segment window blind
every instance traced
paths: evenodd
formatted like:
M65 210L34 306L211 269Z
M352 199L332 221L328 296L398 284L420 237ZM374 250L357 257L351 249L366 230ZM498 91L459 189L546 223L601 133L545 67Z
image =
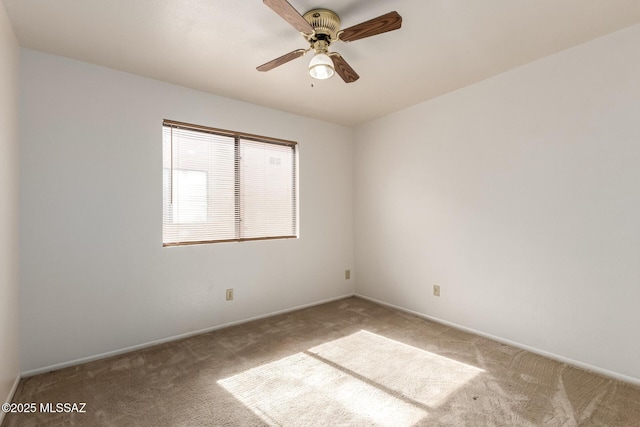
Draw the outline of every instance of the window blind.
M205 243L297 237L297 186L296 143L294 142L187 124L165 120L163 124L163 246Z

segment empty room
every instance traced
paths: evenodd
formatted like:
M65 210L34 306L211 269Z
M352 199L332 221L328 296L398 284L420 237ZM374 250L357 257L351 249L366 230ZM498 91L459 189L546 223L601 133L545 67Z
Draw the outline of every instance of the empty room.
M0 5L0 369L0 426L330 426L640 426L640 3L636 0L435 0L431 1L301 0L158 0L1 0Z

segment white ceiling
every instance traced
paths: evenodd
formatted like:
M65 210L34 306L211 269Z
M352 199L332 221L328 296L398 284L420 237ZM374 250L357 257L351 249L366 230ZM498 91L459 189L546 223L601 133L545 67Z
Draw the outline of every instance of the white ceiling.
M640 22L640 0L288 0L301 13L320 6L339 13L345 28L394 10L404 17L401 30L350 43L334 43L330 49L339 52L360 75L358 82L345 84L337 75L326 81L314 81L307 74L308 55L265 73L257 72L255 67L295 49L309 47L301 35L259 0L3 0L21 46L101 65L228 97L345 125L355 125L437 96L546 56Z

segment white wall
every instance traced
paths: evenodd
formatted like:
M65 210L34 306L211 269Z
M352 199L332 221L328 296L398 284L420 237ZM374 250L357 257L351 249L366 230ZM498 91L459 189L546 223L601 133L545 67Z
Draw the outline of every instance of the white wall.
M9 395L19 373L18 336L18 253L19 246L18 233L18 207L19 203L18 180L18 99L19 51L18 44L5 11L4 4L0 2L0 402L4 402ZM0 413L0 423L2 420L2 413Z
M120 72L23 49L21 60L21 226L21 288L20 305L22 370L27 372L140 344L352 293L354 281L344 280L344 269L353 267L352 208L352 129L211 95ZM163 248L161 235L162 189L161 127L163 118L299 141L300 239ZM225 302L225 288L235 288L235 301Z
M640 25L629 28L358 127L355 133L355 213L357 293L631 378L640 381L638 326L640 322L640 60ZM442 285L442 297L432 297L432 284Z

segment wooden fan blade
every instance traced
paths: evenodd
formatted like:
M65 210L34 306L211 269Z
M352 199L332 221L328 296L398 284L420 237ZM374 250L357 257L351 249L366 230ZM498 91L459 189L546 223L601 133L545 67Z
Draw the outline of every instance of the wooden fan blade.
M349 42L395 30L401 28L402 18L397 12L393 11L370 20L345 29L339 35L339 39L346 42Z
M287 0L263 0L263 3L274 11L291 25L298 31L305 34L311 34L315 31L313 28Z
M350 83L354 82L359 79L359 75L353 69L344 59L340 54L334 52L329 55L333 62L335 70L345 83Z
M303 49L298 49L266 63L256 68L259 71L265 72L284 64L305 54L307 50Z

